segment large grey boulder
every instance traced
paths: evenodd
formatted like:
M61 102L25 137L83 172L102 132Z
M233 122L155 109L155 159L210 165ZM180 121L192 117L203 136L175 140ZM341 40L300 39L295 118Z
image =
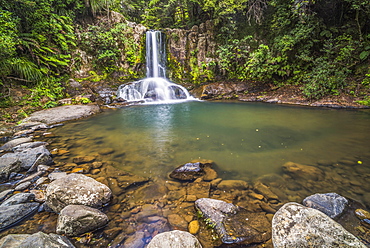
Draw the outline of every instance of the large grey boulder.
M52 182L47 186L45 194L46 204L54 211L58 213L65 207L68 205L82 205L89 206L95 208L100 208L104 205L109 202L112 196L111 190L105 185L99 182L94 179L81 174L75 174L73 173Z
M62 209L58 218L57 226L56 231L58 234L62 234L70 236L75 236L91 231L98 229L104 226L108 223L108 217L102 212L96 209L89 207L81 205L69 205Z
M345 198L341 196L336 193L327 193L323 194L315 194L305 198L303 201L304 206L316 209L326 214L327 215L331 218L335 218L341 215L348 204L348 200Z
M38 111L31 114L30 116L23 120L23 122L40 122L48 124L53 124L66 121L77 119L89 116L100 112L100 108L96 105L65 105L67 106L62 106L44 110Z
M165 248L163 247L170 248L202 248L201 244L200 243L195 236L187 232L177 230L173 230L175 231L172 231L161 233L155 236L148 245L147 248Z
M0 156L0 183L5 181L8 180L10 173L14 172L16 173L20 171L21 169L21 162L15 157L6 157L2 156L1 158Z
M209 226L213 227L222 242L226 244L248 244L265 242L271 238L270 224L264 213L259 213L249 212L242 208L223 201L207 198L202 198L195 201L195 205L198 211L200 211L204 219Z
M31 235L29 234L10 234L0 239L0 248L25 248L48 247L53 248L51 247L58 248L73 248L75 247L66 237L51 233L50 234L46 234L42 232L39 232Z
M339 224L325 214L315 209L309 208L297 203L292 202L286 204L277 211L272 220L272 240L275 248L306 247L324 247L328 248L335 247L349 248L352 247L363 248L367 247L353 235L347 231Z
M21 165L21 169L29 170L31 167L35 167L41 164L43 164L48 165L53 163L49 150L43 145L32 148L33 147L29 148L17 150L16 149L14 153L8 153L2 156L2 158L14 158L20 161Z

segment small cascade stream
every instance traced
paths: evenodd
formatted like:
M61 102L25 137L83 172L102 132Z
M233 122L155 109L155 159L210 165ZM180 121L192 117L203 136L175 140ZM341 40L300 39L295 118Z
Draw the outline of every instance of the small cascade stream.
M146 31L146 67L147 69L146 78L135 82L119 86L117 93L117 96L128 101L143 101L146 103L155 103L162 102L160 103L175 102L189 100L195 100L184 87L171 82L166 77L166 58L165 39L164 34L159 31Z

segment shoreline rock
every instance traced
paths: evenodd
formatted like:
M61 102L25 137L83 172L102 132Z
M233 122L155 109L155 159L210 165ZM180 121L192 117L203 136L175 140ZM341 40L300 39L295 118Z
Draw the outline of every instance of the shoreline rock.
M275 248L296 247L353 247L364 248L367 247L352 234L345 230L342 226L320 211L312 208L309 208L294 202L286 204L275 213L272 222L272 240Z

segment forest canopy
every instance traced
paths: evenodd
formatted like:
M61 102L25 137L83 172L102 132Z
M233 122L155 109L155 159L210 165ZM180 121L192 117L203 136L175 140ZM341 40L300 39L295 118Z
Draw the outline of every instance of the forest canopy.
M222 78L227 80L258 81L276 85L293 84L300 84L307 98L319 98L329 94L338 94L343 91L349 94L358 95L365 94L359 88L370 88L370 0L186 0L16 0L12 1L0 0L0 84L2 88L0 99L3 105L9 97L7 90L13 82L32 89L35 93L33 97L47 96L52 102L63 95L61 83L69 78L78 67L78 61L71 55L82 46L89 47L94 55L96 69L103 73L109 73L120 69L118 43L127 48L127 59L133 65L141 59L134 53L140 45L132 43L126 34L130 28L125 24L100 26L93 21L99 16L109 16L112 11L120 13L129 21L142 24L151 29L177 28L190 29L194 26L210 21L216 26L217 58L214 75L223 70ZM90 23L86 29L82 33L81 25ZM81 41L81 37L92 37L89 41Z

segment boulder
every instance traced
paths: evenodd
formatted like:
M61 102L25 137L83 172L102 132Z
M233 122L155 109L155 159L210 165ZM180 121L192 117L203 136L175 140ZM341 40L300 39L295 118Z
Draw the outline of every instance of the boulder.
M206 223L215 230L223 243L228 244L245 244L245 245L264 242L271 238L270 224L265 214L261 213L248 212L248 211L233 204L224 202L224 201L207 198L201 198L196 201L195 205L198 211L200 211Z
M75 247L66 237L51 233L50 234L46 234L42 232L39 232L31 235L29 234L10 234L4 237L0 241L0 247L5 248L13 248L15 247L20 248L24 248L47 247L70 248Z
M193 161L180 166L171 172L169 176L174 179L177 179L183 181L192 181L196 179L201 177L205 177L207 181L210 181L216 178L217 178L217 173L211 168L212 166L212 162L210 161L204 160L206 161Z
M294 178L298 178L306 180L311 180L315 181L320 180L324 177L324 172L318 168L313 166L304 165L292 162L288 162L283 165L283 170Z
M348 200L345 198L335 193L327 193L323 194L315 194L305 198L303 201L303 205L307 207L313 208L318 210L329 216L331 218L335 218L340 215L341 215L345 208L348 204Z
M96 208L100 208L104 205L109 202L112 196L111 190L105 185L99 182L94 179L81 174L69 174L69 175L56 180L52 182L47 186L45 195L45 199L48 206L54 211L58 213L65 207L68 205L83 205L92 207Z
M14 153L8 153L2 156L2 157L7 158L14 158L20 161L22 170L23 169L28 170L32 168L36 169L38 165L43 164L48 165L53 163L50 152L46 149L47 148L43 145L32 148L28 148L17 150L16 149Z
M30 116L23 120L23 122L40 122L48 124L53 124L66 121L71 120L77 119L89 116L100 112L100 108L96 105L65 105L67 106L62 106L44 110L38 111L31 114Z
M0 152L1 150L4 151L10 151L15 147L19 145L25 143L33 141L31 140L33 139L26 137L28 138L20 138L11 140L6 143L0 147Z
M14 205L0 206L0 231L4 230L10 227L27 218L37 212L38 208L39 208L40 204L35 202L29 202L27 203L18 204Z
M8 180L10 174L13 172L17 173L18 172L21 170L21 162L15 157L6 157L2 156L1 158L0 156L0 183L5 181Z
M56 233L71 236L75 236L98 229L104 226L108 223L108 217L102 212L96 209L89 207L81 205L69 205L62 209L59 216L58 215L58 220L56 229Z
M173 231L172 231L161 233L155 236L148 245L147 248L164 248L162 247L171 248L202 248L201 244L199 242L196 237L189 233L184 231L175 230Z
M322 212L315 209L306 207L297 203L292 202L286 204L277 211L272 220L272 240L275 248L285 247L344 247L355 247L364 248L367 247L353 235L347 231L339 224Z
M174 179L176 179L184 181L194 180L205 175L205 173L201 166L201 163L197 162L198 163L187 163L178 167L173 171L171 172L169 176Z

